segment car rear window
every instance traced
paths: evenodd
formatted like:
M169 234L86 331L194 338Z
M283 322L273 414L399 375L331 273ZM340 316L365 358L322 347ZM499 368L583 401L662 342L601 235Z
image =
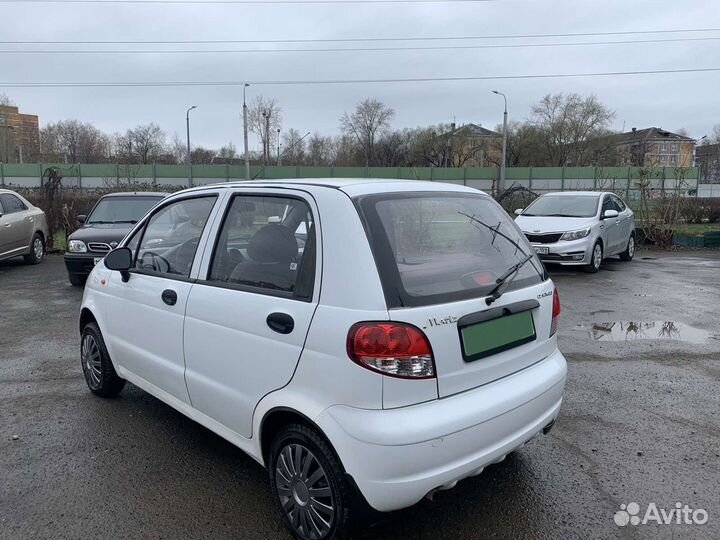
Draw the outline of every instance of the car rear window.
M497 278L533 251L514 222L498 204L486 195L448 192L422 192L418 193L391 193L368 196L358 199L357 203L364 220L389 307L428 305L487 295L495 287ZM510 289L523 287L545 280L545 270L534 254L532 259L521 268Z

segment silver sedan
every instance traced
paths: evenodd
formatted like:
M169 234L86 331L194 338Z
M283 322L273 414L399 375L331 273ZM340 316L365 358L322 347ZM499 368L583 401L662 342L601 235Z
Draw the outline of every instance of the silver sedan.
M33 205L19 194L10 190L0 189L0 261L23 255L26 264L37 264L42 261L45 251L45 244L48 232L46 216L41 209Z

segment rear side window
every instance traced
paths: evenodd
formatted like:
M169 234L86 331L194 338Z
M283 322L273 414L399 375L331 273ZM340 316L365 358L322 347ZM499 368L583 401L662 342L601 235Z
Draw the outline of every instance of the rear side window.
M626 206L624 202L618 197L614 196L612 196L612 198L619 212L625 211L626 207Z
M209 274L208 281L254 292L292 297L306 300L311 298L315 271L315 230L313 216L307 203L299 198L276 196L252 195L235 195L229 206L216 245Z
M23 202L17 197L13 195L9 194L2 194L0 197L0 204L5 214L10 214L27 210L27 208Z
M367 229L389 307L427 305L484 296L495 287L496 280L512 266L534 251L510 217L489 197L482 195L435 192L372 195L358 201ZM520 270L510 289L536 284L545 279L544 267L534 255Z

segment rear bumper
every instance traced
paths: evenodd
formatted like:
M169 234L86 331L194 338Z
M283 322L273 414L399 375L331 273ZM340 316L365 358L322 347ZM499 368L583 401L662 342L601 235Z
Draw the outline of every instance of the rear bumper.
M347 471L354 479L364 497L373 508L380 511L391 511L414 505L433 489L453 487L457 481L480 473L484 467L498 461L539 433L556 418L561 404L567 370L565 359L557 349L553 354L529 368L500 380L460 394L422 404L390 410L367 410L333 405L315 420L334 446Z

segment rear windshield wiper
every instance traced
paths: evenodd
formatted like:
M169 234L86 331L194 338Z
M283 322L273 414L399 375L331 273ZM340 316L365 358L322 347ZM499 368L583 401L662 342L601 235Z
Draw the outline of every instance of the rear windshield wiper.
M458 212L459 214L468 218L473 222L491 231L492 233L497 235L509 242L516 249L516 253L519 252L530 259L533 258L532 254L527 254L520 244L507 235L499 231L499 224L497 227L493 227L476 218L474 215L467 214L463 212ZM537 273L542 278L546 277L545 276L544 272L540 271L533 262L533 267Z
M496 279L496 285L490 292L486 300L486 304L490 305L499 298L500 298L505 291L515 279L523 265L533 258L534 254L530 253L517 263L512 266L502 275Z

